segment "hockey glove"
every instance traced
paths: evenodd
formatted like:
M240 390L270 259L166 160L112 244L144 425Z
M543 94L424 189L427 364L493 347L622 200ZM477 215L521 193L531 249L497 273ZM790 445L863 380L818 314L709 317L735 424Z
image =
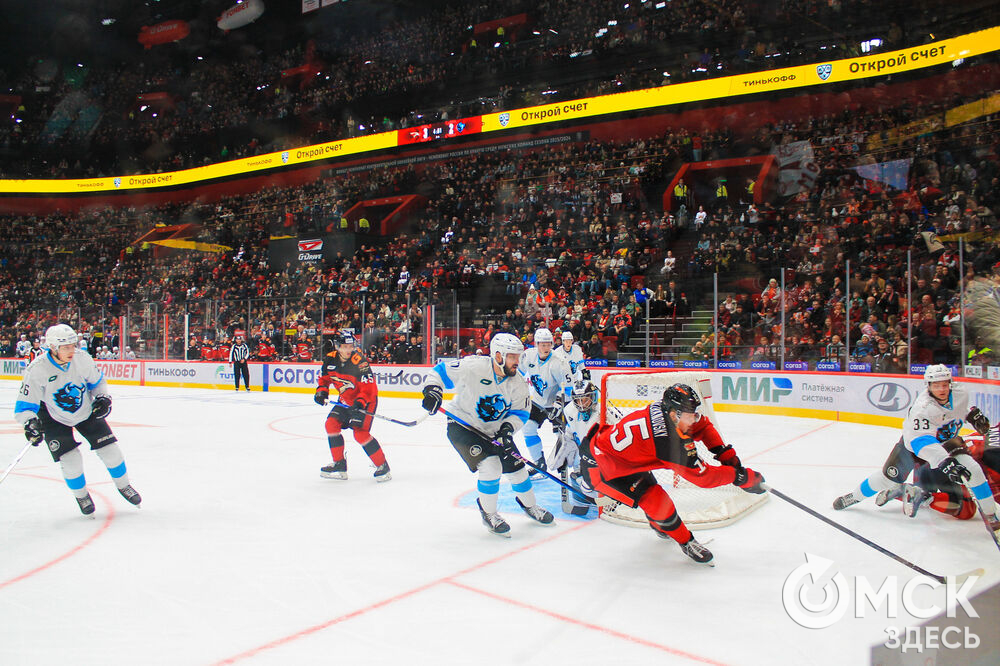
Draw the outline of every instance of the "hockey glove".
M23 426L26 439L33 446L38 446L43 438L43 434L40 420L37 418L31 418Z
M974 406L970 411L966 419L980 435L986 435L990 428L990 423L987 417L981 412L979 408Z
M105 419L110 414L112 402L110 396L106 395L101 395L93 399L91 417L97 419Z
M948 456L937 468L942 472L953 482L957 484L962 484L967 481L971 480L971 473L967 468L954 458Z
M760 473L748 468L739 467L736 471L736 475L733 484L747 492L755 494L762 494L767 491L761 486L764 482L764 478Z
M564 432L566 428L566 420L562 406L555 406L547 409L547 417L551 424L554 431L558 433Z
M347 427L354 429L363 429L366 420L369 416L365 405L360 402L355 402L348 414L348 418Z
M422 392L423 394L422 407L431 415L435 414L439 409L443 401L443 393L441 387L434 385L428 385L423 388Z
M314 395L314 401L318 404L322 406L326 404L329 397L329 390L325 388L317 388L317 389Z
M511 424L506 422L501 425L496 437L495 442L499 450L499 454L512 460L518 460L520 456L513 438L514 429Z
M718 453L714 454L716 459L720 464L737 468L742 468L741 462L731 445L725 445L720 449Z

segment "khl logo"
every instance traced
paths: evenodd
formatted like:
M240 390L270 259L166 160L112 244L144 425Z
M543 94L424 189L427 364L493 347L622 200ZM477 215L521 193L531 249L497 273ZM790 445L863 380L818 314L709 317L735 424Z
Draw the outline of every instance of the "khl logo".
M825 64L817 65L816 70L817 70L817 74L821 80L826 81L830 76L832 72L832 64Z

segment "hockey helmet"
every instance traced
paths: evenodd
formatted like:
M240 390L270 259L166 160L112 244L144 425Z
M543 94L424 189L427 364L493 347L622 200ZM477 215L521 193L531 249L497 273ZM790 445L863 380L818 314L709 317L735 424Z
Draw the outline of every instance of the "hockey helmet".
M536 345L539 343L553 343L553 337L550 329L543 327L536 329L534 336L534 341Z
M924 379L926 384L941 381L947 381L951 382L953 378L951 370L946 365L940 364L928 365L924 373Z
M561 339L563 342L570 341L570 342L574 341L574 337L572 332L568 331L563 331L561 335Z
M520 354L524 351L524 347L520 340L512 334L504 333L498 333L490 340L490 355L495 361L495 357L498 352L505 358L509 354Z
M667 412L674 410L683 413L697 413L697 409L701 404L701 399L690 385L678 383L667 388L664 392L661 403L664 411Z
M78 336L71 326L64 324L57 324L48 328L45 333L45 344L49 349L54 350L63 345L76 345L78 341Z
M574 403L578 410L582 414L589 413L595 406L597 394L597 388L593 383L585 380L580 380L574 384L571 395Z
M341 331L332 335L331 339L334 346L336 349L345 344L354 345L355 343L355 339L353 335L347 332Z

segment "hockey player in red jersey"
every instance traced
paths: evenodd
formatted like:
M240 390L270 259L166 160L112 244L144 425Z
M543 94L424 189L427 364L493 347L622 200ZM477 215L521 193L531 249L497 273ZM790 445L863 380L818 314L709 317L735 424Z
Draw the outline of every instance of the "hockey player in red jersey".
M325 478L347 480L347 471L342 430L346 428L353 430L355 439L372 461L376 468L374 476L379 483L391 480L390 470L379 442L369 433L377 404L377 387L374 375L367 360L362 353L355 350L353 335L341 333L334 336L335 351L325 355L314 399L319 405L326 405L331 385L339 392L338 402L332 407L325 424L333 464L321 467L321 476Z
M759 473L744 467L732 447L725 444L710 420L696 411L702 402L696 392L687 384L675 384L665 390L662 399L625 417L615 425L592 429L581 446L581 471L590 486L602 494L628 506L642 509L657 537L674 539L686 555L697 562L714 566L712 553L697 541L680 518L671 499L652 474L653 469L668 469L696 485L705 488L732 484L750 493L764 493L763 478ZM721 464L708 465L698 457L695 441L701 441Z

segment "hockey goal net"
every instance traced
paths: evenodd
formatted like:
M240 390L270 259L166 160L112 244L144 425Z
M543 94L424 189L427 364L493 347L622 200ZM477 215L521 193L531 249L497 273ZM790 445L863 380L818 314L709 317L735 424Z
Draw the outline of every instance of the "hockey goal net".
M665 371L610 372L601 379L601 424L614 424L629 414L661 399L665 389L676 383L683 383L693 387L703 401L698 411L718 427L718 421L712 405L712 393L709 373L701 372L663 370ZM744 517L767 501L769 494L751 494L731 485L714 488L701 488L668 470L654 470L654 475L672 499L681 518L690 529L711 529L728 525ZM649 527L642 509L629 507L608 498L599 498L600 517L611 522L634 527ZM707 465L718 464L712 455L702 444L697 443L699 456Z

